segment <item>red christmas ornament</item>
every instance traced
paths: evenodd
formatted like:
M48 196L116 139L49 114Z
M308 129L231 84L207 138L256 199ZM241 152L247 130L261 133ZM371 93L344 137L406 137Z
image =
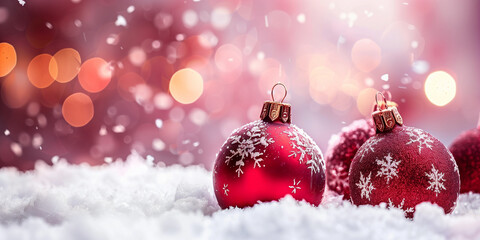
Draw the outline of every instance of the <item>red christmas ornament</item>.
M215 194L221 208L227 208L231 206L244 207L253 205L257 203L277 200L289 194L298 200L304 200L317 206L321 201L325 185L325 178L323 158L320 150L311 138L301 129L290 123L290 104L271 101L266 101L263 106L260 120L249 123L234 131L224 144L218 153L214 168L213 181ZM278 85L284 85L277 82L274 87Z
M372 120L361 119L355 121L351 124L343 128L340 133L331 137L329 141L328 149L326 155L326 169L327 185L330 190L342 195L344 199L350 199L350 193L348 179L348 174L351 163L358 149L371 137L375 135L375 130Z
M375 135L375 128L372 120L361 119L355 121L351 124L343 128L339 134L332 136L329 142L326 158L326 167L327 185L330 190L335 192L340 195L343 195L343 199L348 200L350 199L350 195L348 179L348 174L351 163L358 149L371 137ZM391 102L391 95L389 91L382 92L387 96L387 104L390 106L397 106L396 102ZM377 111L377 104L373 103L373 111Z
M453 157L446 147L438 140L423 130L411 127L403 126L403 121L395 107L384 107L372 114L377 133L361 146L351 164L349 175L349 184L352 203L358 205L387 203L389 207L396 207L402 209L408 217L412 217L416 205L422 202L429 202L437 204L444 209L445 213L449 213L454 209L459 192L460 182L458 169Z
M473 129L462 133L460 136L455 139L450 148L458 166L460 174L461 185L460 192L462 193L471 192L480 193L480 120L477 129Z

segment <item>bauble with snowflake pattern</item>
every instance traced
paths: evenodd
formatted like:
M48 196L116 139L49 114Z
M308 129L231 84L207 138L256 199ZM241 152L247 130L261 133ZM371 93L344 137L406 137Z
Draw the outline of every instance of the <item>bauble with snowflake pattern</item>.
M330 138L325 159L326 167L327 186L329 190L343 196L343 200L350 200L350 195L348 179L348 175L351 163L357 151L370 137L374 136L376 131L372 119L359 119L361 120L356 120L349 125L342 128L340 133L334 135ZM391 101L391 93L388 91L383 91L383 94L387 96L387 104L390 106L398 106L396 103ZM372 112L377 110L378 107L375 101L372 105Z
M343 199L348 200L350 199L350 193L348 179L349 168L354 157L359 148L371 137L375 135L375 130L372 120L362 119L355 121L349 125L342 128L341 132L332 136L329 141L325 158L326 162L326 170L327 186L329 190L335 192L340 195L343 195Z
M450 151L451 151L455 159L459 169L460 175L461 185L460 192L465 193L469 192L480 193L480 120L477 129L472 129L462 133L455 139L450 147Z
M314 205L320 204L325 186L325 174L323 158L320 150L313 140L301 129L290 123L290 105L286 104L282 102L268 101L264 103L260 119L245 125L234 131L221 148L217 156L213 172L213 181L215 195L221 208L252 206L257 203L278 200L289 194L297 200L304 200Z
M377 134L364 143L357 152L350 167L349 176L349 184L352 203L356 205L377 205L381 203L386 203L388 207L393 207L402 209L407 217L413 217L416 205L423 202L431 202L443 208L445 213L453 212L459 194L460 180L458 168L452 155L446 147L437 139L423 130L411 127L403 126L403 120L395 107L386 107L382 109L372 113Z

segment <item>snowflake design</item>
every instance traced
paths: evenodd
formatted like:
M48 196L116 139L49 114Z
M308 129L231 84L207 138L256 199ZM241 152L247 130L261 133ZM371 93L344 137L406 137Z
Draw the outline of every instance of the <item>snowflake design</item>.
M308 136L300 129L293 125L294 129L292 130L289 126L288 130L284 131L288 136L290 140L292 146L294 150L292 150L290 156L297 157L299 154L299 162L302 163L305 161L311 171L311 174L318 173L320 170L319 162L324 169L323 158L321 152L318 147L309 136ZM309 155L309 159L307 159Z
M398 177L397 172L398 172L397 168L401 162L400 160L396 161L395 161L391 155L391 153L388 153L388 155L384 156L384 160L380 160L376 159L376 163L380 166L380 170L378 171L376 176L386 176L387 182L388 185L390 180L394 177Z
M265 132L265 124L260 121L256 121L252 123L253 127L247 131L242 135L236 135L240 130L236 130L234 133L229 139L231 142L231 144L239 144L235 150L230 150L230 155L226 157L225 163L228 165L232 159L236 157L240 157L240 159L235 162L235 166L239 166L236 170L239 178L243 172L242 167L246 166L245 165L244 159L250 158L254 160L254 167L261 167L260 163L264 159L260 157L264 154L266 147L270 144L275 142L272 138L268 138ZM263 146L263 151L259 152L256 146L259 145ZM249 125L245 126L248 127Z
M297 183L295 179L293 179L293 185L292 185L288 187L292 189L292 193L295 194L297 189L301 189L302 188L297 185L302 181L300 179Z
M370 195L371 193L375 188L370 180L371 180L371 171L366 179L360 171L360 180L356 185L361 191L361 198L365 197L364 196L369 200L370 200Z
M361 146L357 153L357 155L361 156L360 158L360 162L361 162L366 154L368 154L368 152L375 152L374 146L378 144L383 138L377 137L373 138L371 138Z
M412 213L414 212L414 208L412 207L405 209L404 210L404 206L405 198L403 198L401 203L398 205L397 206L393 204L393 203L389 197L388 202L388 208L396 208L400 209L405 213L403 214Z
M431 151L432 149L432 145L430 144L434 142L433 140L428 134L423 131L419 129L413 128L406 128L405 132L410 138L406 145L418 143L419 154L421 154L421 150L425 147L430 149Z
M431 190L435 192L437 197L438 197L438 192L439 194L442 190L446 190L445 186L444 185L445 180L444 177L444 173L442 173L434 167L433 163L432 166L432 168L430 172L431 173L425 173L425 175L429 178L428 183L430 184L427 188L427 190Z
M450 161L453 163L454 167L454 171L458 173L459 173L459 171L458 166L453 155L449 150L448 152L450 157Z
M224 184L223 187L224 193L227 197L228 195L229 189L228 188L228 184Z
M346 170L346 166L342 163L338 164L340 165L336 165L330 170L330 174L332 178L333 179L329 180L329 185L334 189L337 191L341 191L342 189L346 189L349 185L347 181L348 176L348 172Z

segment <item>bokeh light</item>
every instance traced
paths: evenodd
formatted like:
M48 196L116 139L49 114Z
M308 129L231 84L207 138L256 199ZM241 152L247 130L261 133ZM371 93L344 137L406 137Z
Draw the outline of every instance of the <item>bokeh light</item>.
M376 91L387 89L392 92L392 100L398 103L403 116L411 124L435 133L446 143L470 123L477 121L480 80L475 82L478 70L475 65L480 57L477 50L474 6L445 1L433 2L363 1L359 3L345 0L304 2L235 0L225 1L143 1L49 0L56 8L28 0L24 8L13 0L0 5L0 25L4 37L0 42L0 71L1 97L0 104L1 126L10 131L6 149L14 159L8 164L16 166L28 161L31 169L37 159L51 159L54 154L71 162L85 162L97 164L112 163L136 151L144 157L153 156L157 165L186 164L202 164L209 169L220 146L233 129L257 119L264 100L270 99L270 92L274 83L281 82L289 89L285 102L292 104L294 121L312 136L321 149L326 149L329 137L350 122L365 117L369 120ZM71 124L64 120L62 108L67 97L78 92L86 93L94 104L94 116L83 129L73 127L85 122ZM428 74L441 69L455 76L456 95L449 84L435 80L436 87L429 87ZM431 121L440 117L459 123L446 132L441 122ZM276 101L282 97L284 90L279 87L274 91ZM448 93L455 96L448 105ZM42 134L43 142L33 136ZM0 156L0 167L6 157ZM442 110L435 107L444 104Z
M28 82L27 77L23 72L20 71L14 72L6 77L3 81L1 91L2 98L4 102L8 107L13 108L20 108L24 106L30 100L32 93L32 85Z
M357 97L357 106L358 110L362 115L366 117L370 117L373 109L374 100L376 95L378 91L375 89L371 88L368 88L361 90Z
M424 87L425 93L427 97L430 102L437 106L444 106L451 102L454 98L456 94L456 84L455 80L451 75L444 71L437 71L430 74L426 79Z
M351 57L354 64L357 69L363 72L369 72L378 67L381 61L382 54L381 49L375 42L370 39L361 39L356 42L353 47L351 53Z
M64 48L55 53L51 59L49 65L49 71L51 76L57 81L61 83L65 83L70 81L74 79L77 75L80 69L81 63L81 58L79 52L72 48Z
M45 88L51 85L55 81L50 72L57 72L58 74L58 69L55 60L52 64L52 56L48 54L40 54L32 59L28 65L27 74L29 80L35 87L40 88Z
M211 23L214 28L218 29L222 29L226 28L229 24L231 20L231 15L230 11L226 8L222 7L218 7L213 10L211 16Z
M180 103L185 104L189 104L194 102L202 95L203 91L203 81L202 77L199 73L194 70L189 68L185 68L178 71L173 75L170 81L169 86L170 92L174 99Z
M82 88L89 92L94 93L102 91L109 84L111 80L112 74L112 70L110 66L104 59L96 57L97 58L92 58L84 62L81 67L78 76L79 81Z
M62 114L64 118L67 123L74 127L80 127L84 126L90 122L94 115L94 106L92 101L90 97L83 93L75 93L66 98L62 106Z
M134 47L130 50L129 55L129 59L131 63L135 66L140 66L145 62L146 58L146 54L144 50L142 48L138 47Z
M0 77L4 77L5 76L11 72L15 66L17 62L17 55L15 49L11 44L5 42L1 42L3 43L0 43Z
M9 17L9 13L7 8L5 7L0 7L0 24L1 24L7 21Z
M217 50L215 54L215 63L219 70L226 72L234 71L239 69L242 65L242 52L235 45L231 44L226 44L221 46L217 49Z
M118 81L117 85L119 94L126 100L134 100L135 98L134 94L135 90L135 87L138 85L144 84L145 82L141 76L134 72L130 72L123 74L118 80Z
M334 98L336 94L338 85L338 78L335 73L331 69L324 67L319 67L312 70L309 77L309 89L310 95L314 101L320 104L327 104L331 102Z

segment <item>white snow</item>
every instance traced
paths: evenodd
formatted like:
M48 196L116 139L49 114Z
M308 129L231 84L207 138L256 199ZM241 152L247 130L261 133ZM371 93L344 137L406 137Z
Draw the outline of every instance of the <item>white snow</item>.
M251 208L220 210L213 195L212 173L199 166L182 167L178 166L164 167L150 166L137 155L131 155L125 163L116 161L102 166L70 165L61 159L52 167L39 163L34 171L23 173L11 168L0 169L0 239L63 239L96 239L100 240L147 239L327 239L480 239L480 194L462 194L457 208L452 215L445 215L440 207L425 203L418 205L413 220L405 219L401 210L387 208L387 204L375 207L371 206L356 207L330 192L326 192L323 203L317 208L304 202L297 202L290 195L278 202L264 203Z
M115 23L116 26L122 26L126 27L127 26L127 22L125 18L126 17L121 16L123 15L118 15L116 20Z

